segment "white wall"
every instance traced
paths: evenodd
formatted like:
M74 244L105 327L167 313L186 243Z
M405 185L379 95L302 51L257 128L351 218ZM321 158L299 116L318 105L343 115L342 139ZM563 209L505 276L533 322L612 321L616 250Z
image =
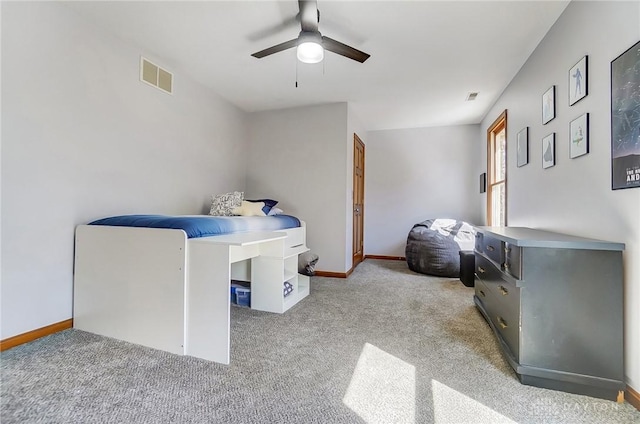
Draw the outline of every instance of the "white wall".
M526 226L625 243L624 264L625 290L625 369L628 383L637 390L640 389L640 189L611 190L611 177L610 62L640 39L640 2L574 2L570 4L482 122L480 133L483 138L489 125L504 109L508 109L508 224L512 226ZM568 122L585 112L590 113L590 152L585 156L570 160L568 152ZM568 105L568 71L583 55L589 55L588 96L573 106ZM517 131L529 126L530 152L530 164L517 169L514 145ZM541 125L541 95L552 85L556 85L556 118L546 125ZM541 138L552 132L556 132L556 166L546 169L541 167ZM483 150L480 162L485 163L487 153Z
M345 144L347 129L347 103L332 104L253 113L249 116L250 138L247 160L246 195L250 197L268 197L280 201L278 205L284 212L298 217L307 223L307 246L320 257L317 270L336 272L345 272L346 242L347 230L345 217L346 199L346 156Z
M1 339L71 318L74 227L93 219L114 214L141 213L200 213L208 210L210 194L244 188L246 140L243 113L203 87L186 79L171 63L121 41L78 17L62 4L53 2L2 2L2 224ZM174 72L175 92L170 96L139 81L139 56L143 54Z
M464 220L476 225L481 224L479 206L480 198L478 181L480 170L477 160L484 145L478 137L479 125L458 126L378 131L367 132L365 179L365 253L371 255L405 256L406 237L414 224L430 218L450 218Z

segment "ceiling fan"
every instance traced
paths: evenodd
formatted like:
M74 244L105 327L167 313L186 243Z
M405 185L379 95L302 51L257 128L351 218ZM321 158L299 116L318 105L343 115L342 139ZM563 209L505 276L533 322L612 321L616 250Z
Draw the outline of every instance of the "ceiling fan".
M301 62L308 63L317 63L322 61L324 57L324 49L337 54L362 63L368 59L370 55L333 39L322 35L318 29L318 25L320 16L316 0L298 0L299 8L300 11L298 15L301 26L301 30L297 38L284 42L252 54L251 56L258 58L262 58L278 52L286 50L293 47L297 47L297 57Z

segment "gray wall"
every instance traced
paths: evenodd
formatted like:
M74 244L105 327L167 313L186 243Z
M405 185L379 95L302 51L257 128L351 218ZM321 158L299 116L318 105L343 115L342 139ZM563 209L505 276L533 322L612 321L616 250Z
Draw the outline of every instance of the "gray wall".
M484 145L478 137L479 125L377 131L367 132L365 180L365 253L371 255L405 256L406 237L414 224L430 218L451 218L464 220L473 224L480 224L480 199L478 177L480 169L477 159Z
M317 269L325 271L346 272L346 234L350 234L345 217L347 184L347 155L345 147L347 130L347 103L334 104L252 113L249 118L250 140L247 158L246 194L251 197L269 197L279 201L279 206L285 213L297 216L307 224L307 246L320 257Z
M624 264L625 290L625 370L628 383L638 391L640 383L640 189L611 190L610 62L640 39L640 2L574 2L570 4L482 122L479 136L485 137L488 126L504 109L508 110L508 225L533 227L625 243ZM585 112L590 113L590 154L574 159L569 158L569 122ZM568 105L568 71L584 55L589 55L588 96L573 106ZM517 131L529 126L530 152L530 164L517 169L514 147ZM556 118L546 125L541 125L541 95L552 85L556 85ZM541 169L541 138L552 132L556 132L556 167ZM481 163L486 162L486 153L483 149Z
M208 211L210 194L244 188L246 141L243 113L203 87L188 80L168 62L122 41L92 25L59 3L2 2L2 204L1 339L72 318L73 235L75 226L106 215L134 213L192 214ZM168 95L139 81L139 58L141 53L175 73L175 93Z

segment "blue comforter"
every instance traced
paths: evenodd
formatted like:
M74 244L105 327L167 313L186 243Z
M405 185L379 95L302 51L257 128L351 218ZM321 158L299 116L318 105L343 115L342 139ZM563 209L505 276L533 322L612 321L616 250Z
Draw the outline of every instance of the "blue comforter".
M184 230L188 238L195 238L250 231L274 231L302 226L299 219L290 215L258 216L220 216L198 215L173 216L159 215L123 215L105 218L94 221L88 225L99 225L156 228L179 229Z

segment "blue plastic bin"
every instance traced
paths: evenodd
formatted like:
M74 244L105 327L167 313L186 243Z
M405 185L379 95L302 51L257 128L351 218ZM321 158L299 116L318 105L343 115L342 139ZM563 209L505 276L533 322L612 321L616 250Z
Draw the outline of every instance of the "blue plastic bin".
M250 288L238 287L237 287L235 291L236 297L236 303L241 306L251 307L250 306L250 302L251 292Z
M243 288L245 287L241 285L236 283L232 283L230 286L230 299L231 303L237 303L236 296L236 292L237 288Z

